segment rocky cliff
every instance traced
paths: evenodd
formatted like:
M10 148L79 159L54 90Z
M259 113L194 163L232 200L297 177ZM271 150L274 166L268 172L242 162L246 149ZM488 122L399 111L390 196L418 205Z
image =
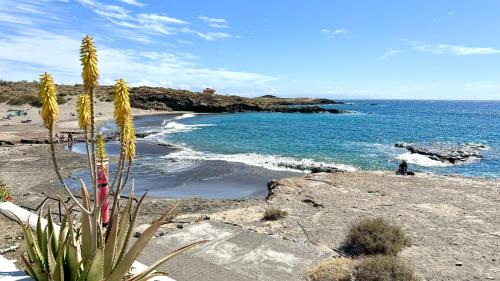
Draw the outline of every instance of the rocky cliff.
M329 99L301 98L280 98L268 95L254 98L248 98L232 95L205 94L183 90L159 87L130 87L131 103L133 107L145 109L153 109L200 112L209 113L232 112L260 112L315 113L325 112L332 113L344 113L345 111L334 109L325 109L317 105L326 104L336 104L340 103ZM37 91L38 83L22 81L18 82L0 81L0 102L6 102L12 105L30 104L37 106ZM60 96L66 99L70 99L81 92L81 85L58 85L58 91ZM102 100L111 101L113 97L113 86L99 86L97 93L98 99ZM304 105L304 107L288 107L291 105Z

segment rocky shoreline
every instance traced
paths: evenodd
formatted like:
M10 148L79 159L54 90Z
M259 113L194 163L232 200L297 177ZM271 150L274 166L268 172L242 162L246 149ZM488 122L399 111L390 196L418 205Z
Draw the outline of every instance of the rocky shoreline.
M483 144L474 144L454 145L440 144L436 143L427 145L421 145L414 143L396 143L394 147L402 148L406 149L412 153L417 154L424 155L431 159L436 161L440 161L446 163L457 164L467 162L473 160L477 160L482 158L481 152L490 148Z
M500 259L497 240L500 234L497 227L500 223L496 215L499 198L500 181L486 179L439 176L420 173L413 177L397 176L390 172L343 172L337 173L312 173L301 176L271 181L268 185L268 198L232 200L182 199L176 218L160 230L158 238L171 230L187 227L208 220L234 225L256 232L271 235L277 239L284 239L301 243L308 243L336 254L347 229L350 224L364 217L383 217L403 226L405 231L413 239L413 246L403 251L402 256L410 261L427 280L493 280L500 277ZM47 195L63 192L55 183L47 145L25 144L0 148L0 180L14 188L14 201L20 205L34 207ZM139 220L143 224L148 224L172 203L172 199L150 198L144 204ZM64 176L75 170L85 169L85 156L63 150L59 145L57 153ZM271 222L262 222L262 215L268 208L278 208L286 211L289 215L283 219ZM19 232L15 229L2 229L0 236L15 236ZM23 179L22 185L18 180Z

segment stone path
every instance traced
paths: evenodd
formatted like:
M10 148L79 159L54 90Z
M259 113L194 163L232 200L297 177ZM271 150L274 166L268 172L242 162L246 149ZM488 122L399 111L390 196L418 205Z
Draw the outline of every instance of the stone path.
M139 259L142 263L151 264L157 259L182 246L194 241L206 239L210 241L178 256L164 265L158 270L169 272L172 277L179 281L189 280L206 281L233 281L260 280L264 281L285 280L290 281L303 280L304 274L311 265L333 254L330 250L321 250L309 244L284 240L278 237L258 233L227 224L216 222L207 221L199 224L194 224L184 228L176 230L164 236L158 237L151 241Z

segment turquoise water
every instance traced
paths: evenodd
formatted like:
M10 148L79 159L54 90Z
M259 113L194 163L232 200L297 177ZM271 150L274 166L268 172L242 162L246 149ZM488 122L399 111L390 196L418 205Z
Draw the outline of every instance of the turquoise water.
M446 101L378 101L349 101L344 105L334 105L330 107L351 110L353 114L295 114L273 113L244 113L209 115L186 115L179 117L152 117L147 120L137 121L138 130L157 132L145 138L147 141L172 143L182 149L178 152L163 157L171 159L216 160L239 162L271 169L282 169L279 163L309 163L336 166L350 170L394 170L402 159L408 159L411 170L430 172L441 174L458 174L466 176L500 177L500 102ZM448 165L422 157L411 157L406 150L394 147L395 143L400 141L422 143L422 144L435 142L449 144L479 143L488 145L490 149L483 152L483 159L459 165Z

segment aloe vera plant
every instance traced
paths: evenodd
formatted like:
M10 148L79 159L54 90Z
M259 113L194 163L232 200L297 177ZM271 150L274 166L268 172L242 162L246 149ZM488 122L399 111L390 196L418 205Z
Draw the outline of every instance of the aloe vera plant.
M43 227L40 214L35 231L27 225L23 225L27 254L23 254L22 259L29 275L38 281L82 281L86 280L97 281L105 280L110 281L128 280L133 281L147 280L152 277L166 274L162 272L155 272L156 268L176 255L206 241L197 241L176 250L158 261L142 272L131 275L130 268L154 234L178 204L174 204L131 245L131 239L140 208L146 195L142 196L134 208L133 203L135 186L133 182L128 200L122 208L120 204L121 194L127 182L135 155L135 136L127 86L125 80L119 78L115 87L115 120L120 132L121 151L111 188L114 194L110 221L107 228L103 228L100 215L102 204L97 198L98 193L97 178L97 161L103 166L103 159L106 155L102 135L95 136L94 94L98 83L99 74L96 49L92 37L86 36L82 41L81 54L83 90L77 104L79 126L84 132L88 164L92 180L93 201L85 183L80 179L81 201L75 197L61 175L56 156L53 137L58 115L57 90L50 74L45 73L41 76L39 92L42 103L42 118L48 130L51 147L51 154L55 171L65 191L80 210L79 223L75 222L71 212L73 206L69 206L60 199L65 209L65 214L59 227L54 222L48 209L48 223Z

